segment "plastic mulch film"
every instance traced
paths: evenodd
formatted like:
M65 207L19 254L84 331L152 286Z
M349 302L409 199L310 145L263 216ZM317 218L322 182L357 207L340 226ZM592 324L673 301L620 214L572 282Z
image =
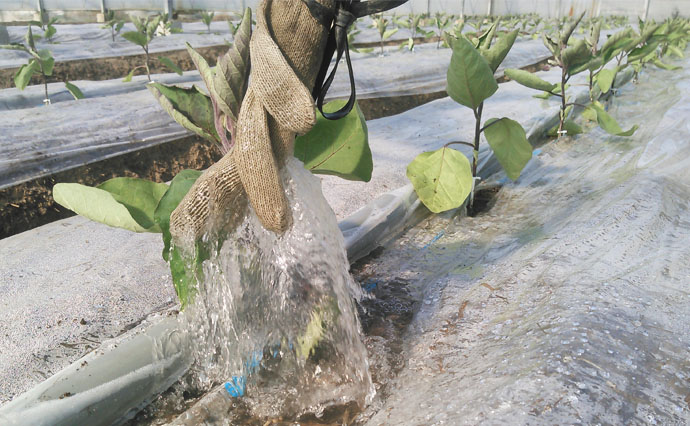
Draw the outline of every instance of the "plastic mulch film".
M49 85L49 93L57 93L56 100L64 99L49 106L3 111L3 120L0 127L3 142L0 146L0 188L11 186L25 181L176 139L190 134L170 118L159 106L153 96L143 88L145 77L138 77L137 81L127 84L118 81L90 82L75 81L87 98L77 101L67 101L68 95L61 84ZM437 92L445 89L446 71L451 53L450 49L437 49L431 45L424 45L414 52L389 50L387 56L379 57L373 54L358 54L353 63L360 98L381 97ZM539 41L518 41L505 62L506 66L525 66L539 61L544 55L544 49ZM40 103L43 96L41 86L32 86L21 92L16 89L6 89L0 92L0 105L17 106ZM350 93L346 75L340 73L329 94L332 98L345 97ZM180 77L175 75L152 77L161 81L180 82L186 84L194 83L193 72ZM395 79L390 78L392 69L399 70Z
M429 221L426 231L400 242L385 254L380 269L386 264L423 292L422 308L413 323L405 353L408 362L391 387L391 396L374 412L369 424L687 424L690 420L690 401L687 384L690 373L690 262L690 175L687 171L690 166L690 76L687 59L679 71L650 70L640 76L640 84L621 87L609 110L626 128L635 123L641 127L631 138L613 137L598 129L544 146L516 183L504 185L492 210L478 217ZM396 252L424 244L443 231L442 236L421 256L397 272Z
M49 49L57 62L84 59L139 55L144 53L142 48L124 39L121 35L126 32L136 30L133 24L128 22L124 26L118 36L112 42L110 29L103 29L101 24L55 24L56 31L51 43L41 39L36 41L37 49ZM185 48L185 42L189 42L194 47L221 45L227 42L232 42L233 38L226 21L214 21L211 25L211 33L207 34L207 26L201 22L181 23L183 32L160 37L155 37L150 44L150 53L154 54L168 51L181 50ZM3 50L0 56L0 68L17 68L24 64L31 56L21 51ZM24 38L27 32L27 26L7 26L11 42L25 43ZM34 33L38 35L42 34L41 30L33 28Z

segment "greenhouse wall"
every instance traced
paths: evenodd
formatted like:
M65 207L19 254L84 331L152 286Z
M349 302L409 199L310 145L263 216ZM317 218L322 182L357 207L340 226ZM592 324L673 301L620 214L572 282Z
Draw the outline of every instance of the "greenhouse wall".
M489 13L497 15L535 13L548 17L564 16L585 11L592 15L625 15L631 17L644 17L647 2L649 2L649 18L662 19L676 12L686 17L690 11L690 1L686 0L504 0L411 0L396 9L397 13L445 12L455 14L483 15ZM209 10L230 12L243 10L247 6L255 8L259 0L0 0L0 16L9 16L8 12L36 12L41 3L43 9L50 12L68 11L100 11L102 2L106 9L119 10L140 10L163 11L169 1L175 10Z

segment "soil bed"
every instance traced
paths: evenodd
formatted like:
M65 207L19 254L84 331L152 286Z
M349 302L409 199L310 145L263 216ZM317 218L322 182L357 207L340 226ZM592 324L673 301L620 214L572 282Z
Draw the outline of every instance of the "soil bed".
M0 212L0 239L61 219L75 215L74 213L55 203L52 197L52 187L59 182L74 182L92 186L111 178L121 176L142 178L162 182L169 181L182 169L203 169L208 167L220 158L220 152L207 142L196 137L185 138L96 162L0 190L0 205L6 206Z

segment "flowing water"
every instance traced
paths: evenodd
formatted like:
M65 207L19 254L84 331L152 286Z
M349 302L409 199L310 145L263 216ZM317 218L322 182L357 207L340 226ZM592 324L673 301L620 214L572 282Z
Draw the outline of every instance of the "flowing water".
M184 320L196 361L193 368L194 386L206 390L225 382L228 393L242 396L252 416L261 418L314 413L318 415L331 406L353 404L363 407L374 394L354 300L362 294L348 273L349 265L335 216L322 194L319 181L296 160L292 158L284 169L283 175L287 196L293 213L293 226L281 236L264 229L253 211L249 210L238 228L230 234L204 265L204 277L194 301L185 311Z

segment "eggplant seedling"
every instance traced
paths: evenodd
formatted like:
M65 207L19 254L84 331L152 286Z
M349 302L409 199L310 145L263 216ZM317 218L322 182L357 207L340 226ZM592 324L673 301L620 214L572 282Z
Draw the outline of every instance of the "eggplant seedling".
M553 64L561 68L561 78L559 84L552 84L529 72L515 69L505 69L505 75L518 83L527 87L545 92L549 96L559 97L561 102L559 113L559 125L548 133L555 133L560 137L567 134L574 135L582 132L582 128L576 123L568 118L574 106L583 107L587 113L593 115L601 128L611 134L621 136L630 136L638 129L636 125L625 132L598 102L587 105L568 100L566 91L570 78L579 73L589 69L593 57L584 40L580 39L571 40L571 36L584 16L584 12L576 19L565 25L555 38L549 35L543 34L544 43L554 56ZM610 50L606 45L602 48L602 52Z
M383 16L383 14L380 14L373 16L373 27L377 29L379 33L380 39L380 55L384 54L383 46L384 48L384 41L388 39L393 35L398 32L398 28L394 28L390 29L388 27L389 23L388 19Z
M449 25L450 21L449 17L441 13L437 13L434 18L434 23L436 28L438 40L437 41L437 49L440 48L443 37L444 32Z
M52 43L52 37L56 34L57 30L53 25L58 22L58 17L54 17L49 19L48 20L45 14L41 14L40 21L36 21L34 20L30 21L29 25L39 27L43 32L42 36L46 41ZM41 36L35 35L34 34L34 38L41 38Z
M105 23L100 28L106 29L110 28L111 34L111 38L112 42L115 42L115 36L119 34L125 23L125 21L120 19L116 19L114 11L108 10L105 15Z
M32 56L28 63L21 66L14 76L15 86L20 90L24 90L31 80L32 76L36 75L41 77L44 88L45 97L43 103L47 105L51 104L48 92L48 88L47 77L52 76L55 61L50 51L46 49L37 50L35 44L33 33L30 24L25 38L26 45L19 43L14 43L7 45L0 45L0 49L17 50L24 52ZM64 80L65 87L75 99L81 99L85 96L76 85Z
M132 21L137 30L125 32L122 36L127 40L139 46L144 50L145 56L145 63L132 69L129 73L123 80L123 82L128 82L132 80L135 72L139 69L145 69L148 80L151 81L150 72L150 54L149 45L154 38L158 35L172 32L171 23L166 20L162 16L158 16L141 19L135 16ZM177 73L178 75L182 75L182 71L173 61L166 57L160 56L157 58L163 65Z
M438 213L459 207L469 197L469 207L472 208L475 183L477 179L480 139L482 132L498 160L510 179L516 180L532 156L532 146L527 140L525 131L519 123L506 117L488 119L482 126L482 114L485 100L494 94L498 88L494 74L513 45L518 33L517 29L501 36L493 43L499 22L497 20L483 35L473 40L468 39L464 36L449 39L453 52L447 74L447 92L454 101L471 109L475 118L474 142L456 141L447 143L441 149L420 154L407 166L407 174L423 204L434 213ZM472 148L472 165L463 153L449 147L455 144L467 145Z
M202 21L207 27L207 33L210 35L211 31L210 27L212 22L215 15L215 13L214 12L210 12L202 11L201 13L201 17Z

